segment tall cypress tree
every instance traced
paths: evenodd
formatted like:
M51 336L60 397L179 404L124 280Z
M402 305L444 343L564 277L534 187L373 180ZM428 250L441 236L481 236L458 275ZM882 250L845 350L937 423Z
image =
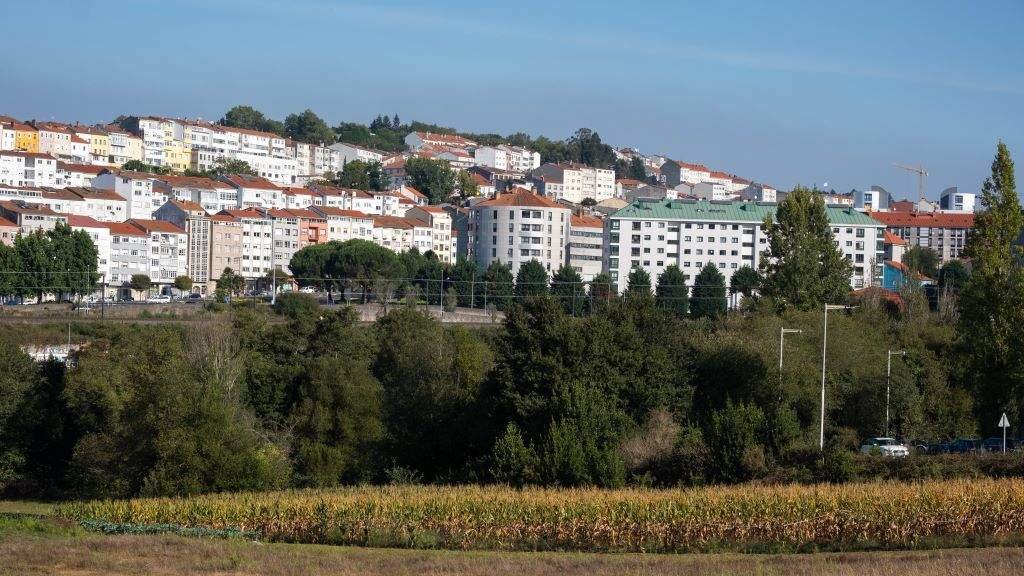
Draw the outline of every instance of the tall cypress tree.
M965 256L971 260L973 271L960 297L960 337L970 355L970 379L975 385L976 408L980 421L993 432L1000 413L1006 410L1011 416L1011 422L1019 423L1024 411L1024 350L1020 344L1024 334L1024 272L1020 266L1021 248L1015 244L1024 226L1024 219L1015 186L1014 165L1006 145L999 141L990 177L982 184L981 209L975 218L975 225L965 248Z
M764 228L769 240L769 247L761 264L763 279L761 294L801 309L816 308L823 303L840 301L849 293L852 265L835 244L823 197L820 192L798 186L779 203L775 219L765 218Z
M662 309L671 311L679 316L685 316L688 310L688 288L685 284L685 276L677 265L673 264L669 266L658 276L655 299L657 306Z
M708 262L695 279L690 307L693 318L717 318L725 314L727 309L726 289L724 276L712 262Z

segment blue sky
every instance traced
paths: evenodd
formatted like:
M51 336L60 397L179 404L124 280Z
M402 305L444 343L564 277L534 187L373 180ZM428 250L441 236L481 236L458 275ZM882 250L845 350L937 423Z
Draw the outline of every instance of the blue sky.
M931 173L926 185L931 198L951 184L975 191L986 175L999 137L1024 163L1024 2L632 2L524 0L496 3L459 1L209 0L37 0L5 3L0 60L0 113L25 118L94 122L129 113L218 118L233 104L248 103L277 118L310 107L332 124L345 120L366 122L380 112L453 126L467 131L524 132L561 138L586 125L608 142L704 164L781 187L827 182L839 191L881 183L898 197L916 192L916 180L892 166L893 162L924 164Z

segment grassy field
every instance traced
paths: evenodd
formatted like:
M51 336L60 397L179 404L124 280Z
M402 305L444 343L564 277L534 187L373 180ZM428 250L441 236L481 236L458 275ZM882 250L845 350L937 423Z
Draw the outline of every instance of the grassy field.
M531 552L491 552L377 549L295 544L262 544L240 539L185 538L177 536L112 536L85 532L73 524L37 518L0 516L0 575L105 576L137 575L302 576L435 576L557 576L683 575L718 576L745 574L811 576L839 575L896 576L1014 574L1024 565L1024 548L951 549L930 551L830 553L797 555L719 554L662 555Z
M154 525L219 530L238 530L263 541L377 547L466 550L616 552L796 552L912 549L1019 543L1024 535L1024 480L1006 480L937 481L915 484L883 483L830 486L743 486L672 490L601 490L511 489L494 487L357 487L320 491L314 490L68 504L54 510L59 517L77 521L100 521L106 528L133 533Z

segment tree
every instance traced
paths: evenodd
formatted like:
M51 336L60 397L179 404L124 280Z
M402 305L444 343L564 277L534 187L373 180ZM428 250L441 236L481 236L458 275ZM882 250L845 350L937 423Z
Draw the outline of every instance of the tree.
M284 123L285 133L288 137L301 142L325 146L332 144L335 140L335 135L326 123L309 108L299 114L291 114L286 117Z
M939 254L933 249L929 247L913 246L904 253L902 261L911 271L920 273L928 277L933 278L937 275L939 259Z
M591 311L595 310L604 309L615 297L617 293L617 288L613 279L610 273L603 272L594 276L589 285L589 296Z
M569 264L563 264L552 277L551 284L551 293L559 302L567 313L577 317L583 313L587 299L582 279L579 273Z
M960 293L966 285L971 275L961 260L955 259L947 262L939 269L938 278L939 288L941 292L955 295Z
M761 277L753 267L749 265L745 265L734 271L730 284L730 293L734 294L739 293L748 298L761 286Z
M152 286L152 282L149 276L145 274L133 274L130 279L129 284L130 288L135 291L140 293L149 291Z
M685 281L685 277L678 265L672 263L658 277L655 298L655 302L658 308L670 311L680 317L686 316L688 309L688 288Z
M226 267L221 273L219 278L216 281L217 290L229 296L237 295L244 288L245 280L243 276L236 274L231 267Z
M93 292L100 278L97 268L98 262L98 250L88 233L83 230L73 230L65 224L58 223L54 228L46 232L46 248L51 269L50 278L51 289L58 294L79 295Z
M693 318L710 318L714 319L724 315L727 309L726 290L724 277L713 262L708 262L694 280L690 308Z
M516 276L515 289L515 294L517 298L522 299L528 296L548 294L548 284L549 280L547 272L542 264L535 258L521 264Z
M354 160L346 163L334 182L343 187L371 191L369 190L381 191L389 188L381 166L379 162L365 162L361 160Z
M268 132L284 136L285 134L285 126L279 121L266 118L263 113L248 105L239 105L230 109L218 123L225 126Z
M510 269L499 261L494 261L489 265L484 274L484 282L485 294L484 301L488 306L493 306L498 310L504 311L510 308L513 302L514 282Z
M145 163L139 160L129 160L122 165L122 169L130 171L142 172L156 174L167 174L171 172L170 168L163 166L156 166Z
M761 293L784 304L803 309L817 308L824 303L835 303L845 298L849 291L852 265L835 244L823 196L817 191L798 186L779 203L774 220L766 216L763 226L770 246L762 258L761 269L763 279Z
M176 277L173 284L174 288L182 292L190 292L193 286L193 281L190 277L185 275L181 275Z
M430 204L439 204L448 201L457 188L457 178L455 172L446 161L419 157L413 157L406 161L405 168L409 184L428 196Z
M627 278L627 287L625 293L625 298L648 300L652 298L652 285L651 278L648 272L642 268L637 267L631 270Z
M1005 410L1010 414L1011 422L1019 423L1024 412L1024 350L1020 344L1024 334L1024 270L1020 267L1021 249L1016 243L1024 223L1024 217L1015 185L1014 164L1006 145L1000 141L991 168L991 175L983 183L981 195L981 211L976 214L974 229L968 238L964 254L972 263L971 275L960 295L960 338L969 351L970 369L976 391L978 415L982 416L983 430L995 431L993 415Z
M241 175L257 175L256 171L253 169L249 163L243 160L220 157L215 162L209 170L201 171L186 170L186 175L192 175L215 179L221 176L230 174Z
M630 161L628 178L641 181L646 181L647 177L646 169L642 159L638 156L633 156Z
M460 170L457 174L457 179L456 188L459 194L463 198L469 198L478 196L480 192L478 184L473 179L472 175L464 170Z
M580 128L568 141L567 146L572 160L589 166L603 168L611 168L615 166L615 157L614 150L608 145L602 142L599 134L587 128Z
M450 285L452 286L458 295L458 305L464 307L470 307L483 300L482 285L477 287L477 264L474 260L459 256L455 264L452 268L449 278Z

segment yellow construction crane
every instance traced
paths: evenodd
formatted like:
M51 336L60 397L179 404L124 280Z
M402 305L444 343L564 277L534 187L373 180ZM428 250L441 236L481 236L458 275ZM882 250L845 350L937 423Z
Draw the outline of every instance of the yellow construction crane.
M894 166L907 171L910 172L916 173L918 177L918 181L919 203L924 200L924 180L928 173L926 169L922 166L911 166L898 163L893 163Z

